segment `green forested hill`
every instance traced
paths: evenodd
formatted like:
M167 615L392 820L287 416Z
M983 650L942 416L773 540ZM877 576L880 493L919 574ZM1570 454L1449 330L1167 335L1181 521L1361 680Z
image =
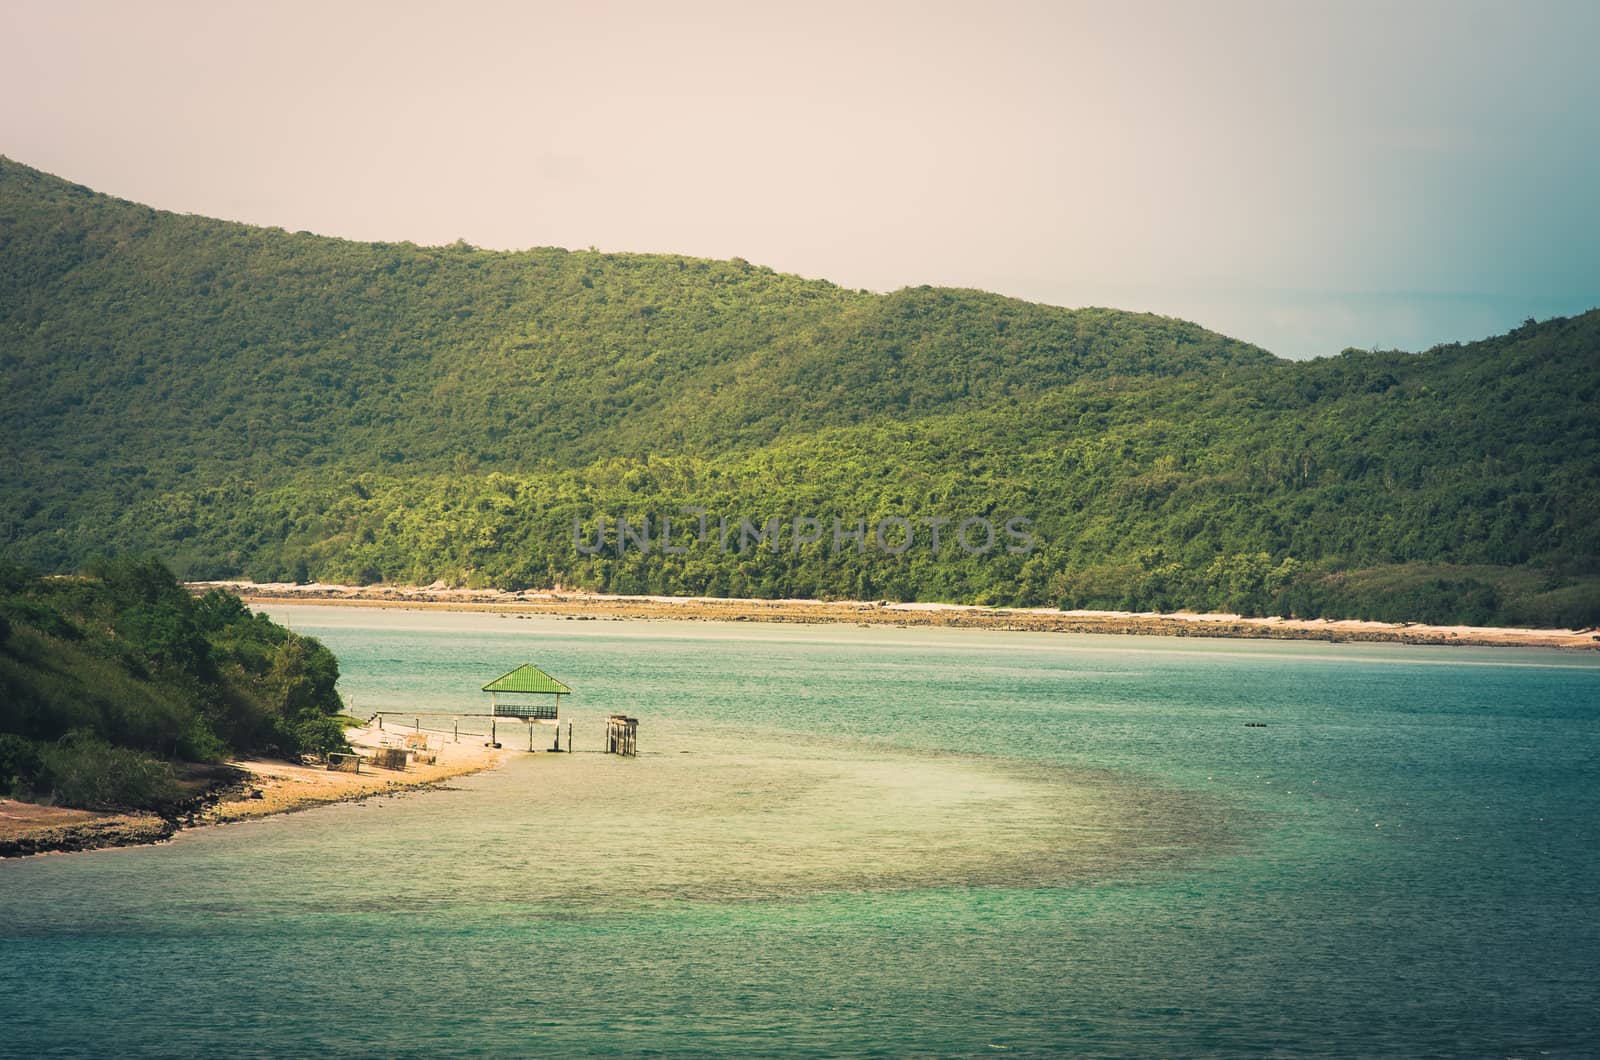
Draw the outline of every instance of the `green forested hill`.
M0 158L0 409L8 452L0 473L0 548L41 569L71 570L99 551L158 553L187 575L544 586L555 583L624 591L893 597L1075 606L1190 607L1507 622L1600 623L1600 433L1591 414L1600 367L1600 313L1524 326L1507 336L1415 354L1359 352L1297 364L1178 320L1106 310L1062 310L970 291L921 288L874 296L734 262L542 249L515 253L348 242L165 213L114 200ZM686 504L732 520L863 519L908 518L921 536L900 555L820 543L723 551L712 535L679 555L575 548L573 520L676 517ZM1028 519L1033 550L972 556L947 544L960 519ZM950 518L942 553L928 548L928 518Z
M218 590L196 600L158 562L120 560L96 562L87 576L33 578L0 561L0 794L94 808L133 807L171 811L186 793L172 764L215 762L231 754L324 752L345 747L336 660L324 646L251 613L236 597Z

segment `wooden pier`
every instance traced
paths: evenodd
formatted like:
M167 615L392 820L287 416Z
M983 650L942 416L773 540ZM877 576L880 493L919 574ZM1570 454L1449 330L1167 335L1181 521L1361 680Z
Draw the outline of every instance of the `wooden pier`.
M619 714L613 714L608 718L605 748L606 753L628 756L637 756L637 733L638 719Z

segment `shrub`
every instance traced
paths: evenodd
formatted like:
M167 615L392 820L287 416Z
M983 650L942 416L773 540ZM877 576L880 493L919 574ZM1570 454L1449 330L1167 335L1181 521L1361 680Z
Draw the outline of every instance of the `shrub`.
M171 765L143 753L116 747L80 728L71 732L55 744L43 747L40 787L50 790L60 804L87 809L166 809L179 799L180 793Z
M0 795L10 794L22 797L33 790L42 765L38 747L33 742L14 734L0 734Z

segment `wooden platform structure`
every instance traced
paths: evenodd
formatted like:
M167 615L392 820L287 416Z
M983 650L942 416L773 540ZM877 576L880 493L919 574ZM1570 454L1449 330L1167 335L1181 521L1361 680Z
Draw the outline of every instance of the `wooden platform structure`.
M491 718L509 717L529 723L529 746L532 751L533 741L531 725L536 724L552 724L556 726L553 751L561 751L559 710L561 696L571 694L571 688L530 663L525 663L483 686L482 690L491 694ZM500 700L501 695L516 697L541 697L531 701L513 699L507 703ZM494 722L491 722L491 742L494 741Z
M620 714L613 714L608 718L605 749L606 753L628 756L637 756L637 733L638 719Z
M482 691L491 693L491 715L499 717L512 717L527 721L558 721L561 696L571 694L572 689L530 663L525 663L483 686ZM519 696L552 697L548 700L541 698L533 701L515 700L503 703L499 700L500 695Z
M555 741L551 750L560 751L560 697L572 694L571 688L531 663L525 663L483 686L481 690L490 694L490 710L486 713L468 711L394 710L381 709L372 711L371 716L382 730L386 718L414 719L416 731L421 733L421 717L472 718L490 718L489 745L500 747L495 723L502 719L515 719L529 725L529 751L533 750L533 724L556 725ZM459 740L459 726L452 726L453 738ZM568 721L569 749L571 744L571 725Z

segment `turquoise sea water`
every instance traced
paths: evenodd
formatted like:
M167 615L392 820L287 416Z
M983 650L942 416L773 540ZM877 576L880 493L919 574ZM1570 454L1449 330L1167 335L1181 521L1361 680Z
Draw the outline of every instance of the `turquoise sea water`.
M286 606L269 610L337 651L355 709L480 710L479 684L528 659L570 682L578 754L517 756L503 769L428 792L189 833L166 845L0 863L0 1055L1091 1055L1583 1056L1600 1054L1600 659L1552 652L1096 637L825 626L612 622ZM640 716L640 759L596 754L606 713Z

